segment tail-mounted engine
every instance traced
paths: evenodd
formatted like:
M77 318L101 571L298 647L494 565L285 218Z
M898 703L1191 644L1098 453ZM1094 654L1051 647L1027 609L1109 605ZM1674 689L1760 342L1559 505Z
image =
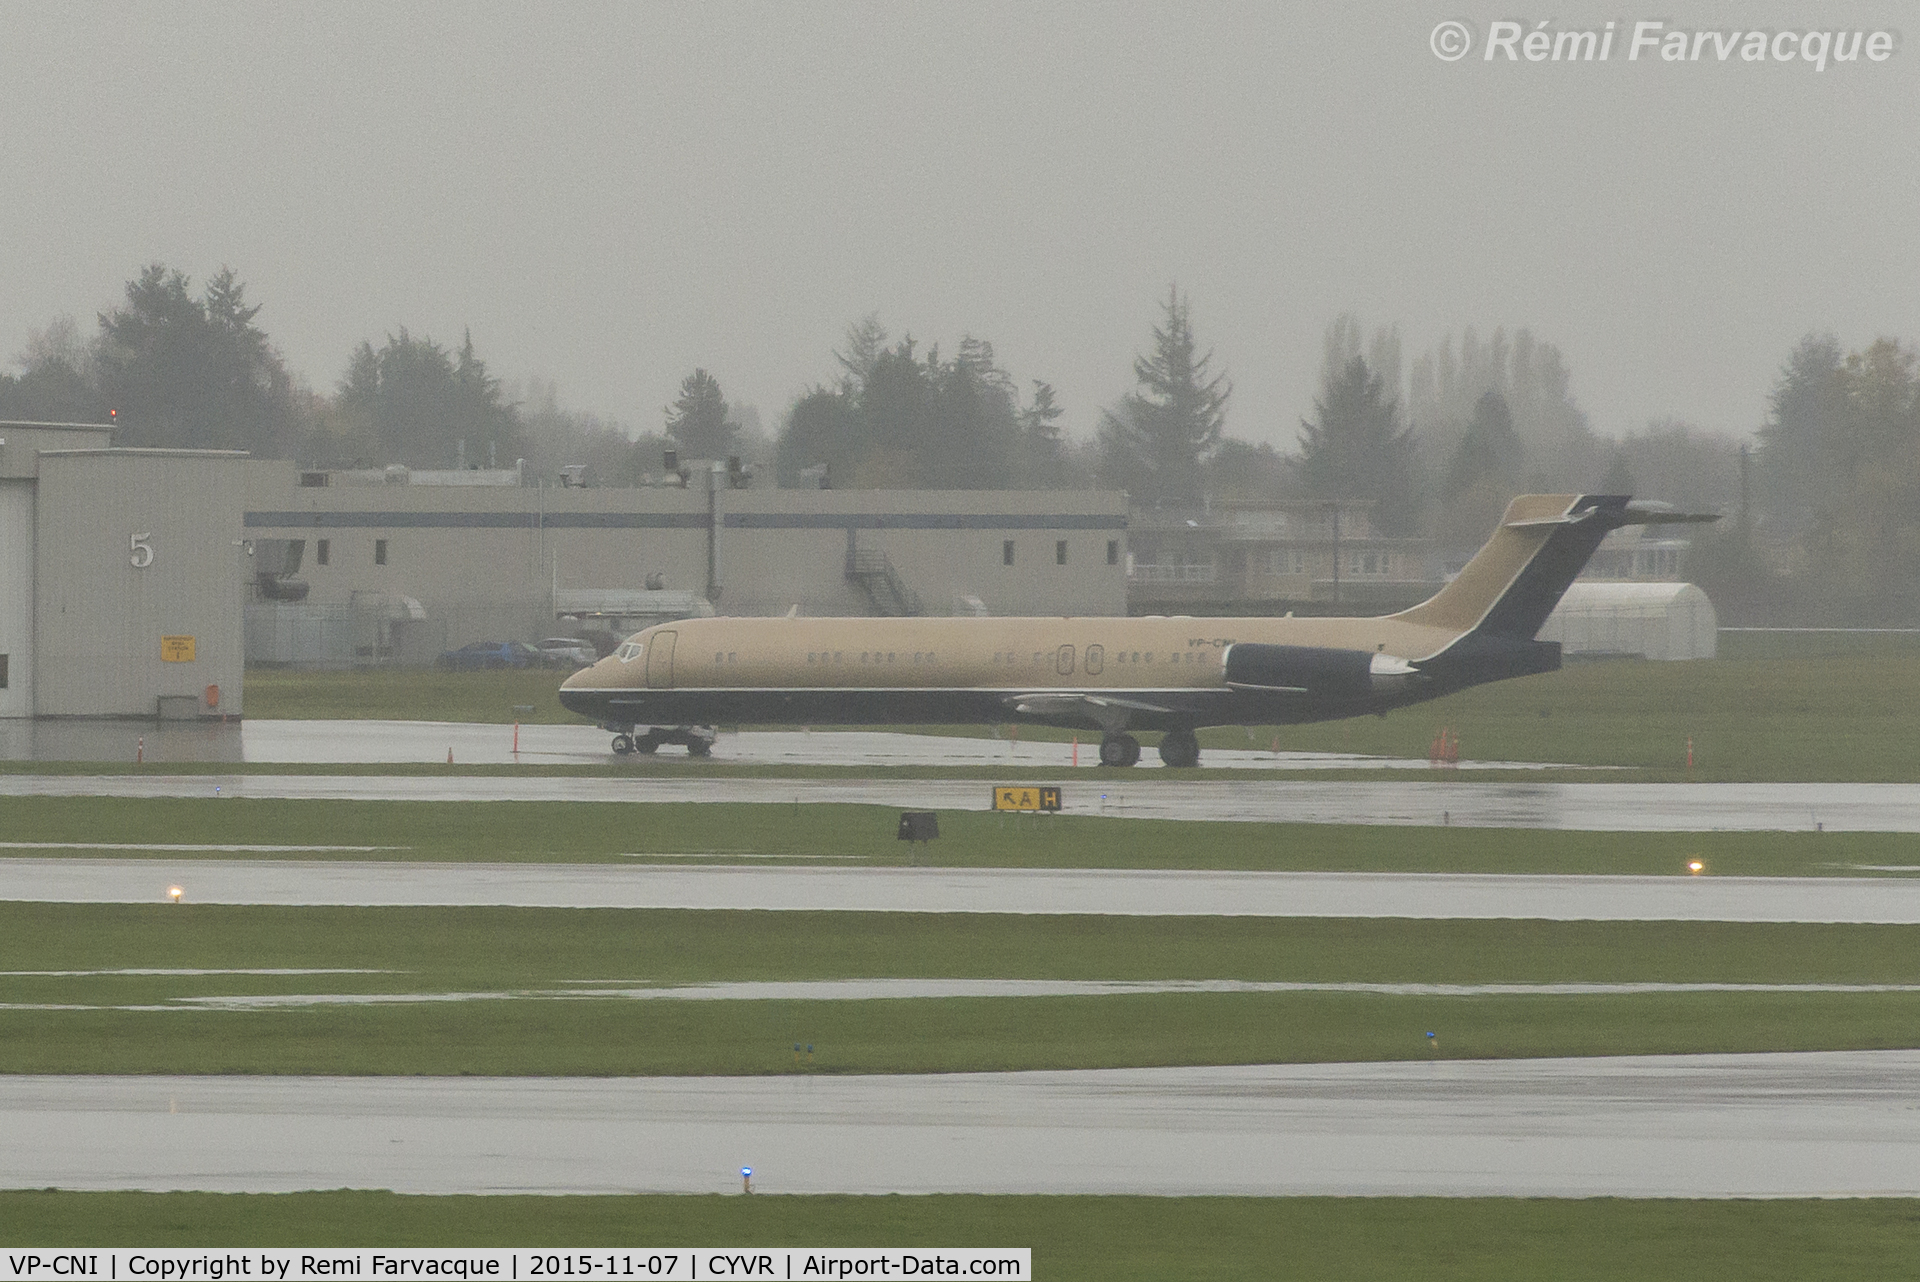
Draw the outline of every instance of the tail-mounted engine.
M1409 684L1424 679L1419 671L1397 656L1360 650L1247 643L1236 643L1228 648L1225 658L1225 680L1228 687L1250 691L1293 694L1314 702L1360 700L1403 692Z

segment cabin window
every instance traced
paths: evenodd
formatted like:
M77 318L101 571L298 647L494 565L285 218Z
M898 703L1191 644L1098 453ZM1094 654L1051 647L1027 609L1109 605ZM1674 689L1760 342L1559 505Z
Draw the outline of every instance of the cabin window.
M1119 561L1119 540L1114 540L1107 541L1106 562L1109 566L1116 566Z
M1015 563L1015 543L1011 539L1003 541L1003 565L1012 567Z
M316 546L316 564L320 566L326 566L330 564L330 539L318 539Z
M1060 540L1056 542L1056 565L1067 565L1068 540Z
M890 664L894 663L896 660L896 652L888 652L886 658L886 662Z
M1096 644L1087 647L1084 655L1085 671L1090 675L1098 675L1103 671L1104 657L1104 650L1103 646Z
M0 689L8 688L9 674L9 655L0 653Z
M737 663L737 652L728 652L727 657L727 661L730 663Z
M1056 659L1056 668L1059 675L1070 675L1074 672L1075 660L1075 648L1071 645L1063 645L1058 648Z
M841 663L844 661L842 652L837 651L833 653L833 661L836 663Z
M388 539L375 539L374 562L376 566L385 566L388 562Z

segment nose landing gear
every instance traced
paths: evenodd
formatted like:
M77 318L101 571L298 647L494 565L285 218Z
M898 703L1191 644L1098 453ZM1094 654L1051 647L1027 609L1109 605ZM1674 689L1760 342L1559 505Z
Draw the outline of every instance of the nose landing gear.
M636 734L640 727L608 724L601 728L615 730L611 750L618 755L638 754L653 755L662 744L676 744L685 746L690 757L709 757L717 737L717 728L710 726L650 726Z

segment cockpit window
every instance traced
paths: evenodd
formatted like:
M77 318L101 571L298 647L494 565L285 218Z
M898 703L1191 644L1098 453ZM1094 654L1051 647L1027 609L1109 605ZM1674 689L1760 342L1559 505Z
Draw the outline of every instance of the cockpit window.
M644 651L644 646L638 642L628 641L619 646L615 653L617 658L623 663L630 662L640 657Z

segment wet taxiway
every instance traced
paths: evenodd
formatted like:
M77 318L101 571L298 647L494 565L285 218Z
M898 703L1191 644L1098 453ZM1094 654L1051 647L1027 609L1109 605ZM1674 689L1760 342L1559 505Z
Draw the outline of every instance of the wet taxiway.
M762 1191L793 1193L937 1193L1741 1197L1920 1196L1920 1051L1217 1067L916 1076L790 1076L759 1078L519 1079L10 1076L0 1079L0 1186L270 1192L348 1187L423 1193L737 1192L739 1167L750 1164Z
M1160 819L1637 831L1792 830L1920 832L1920 789L1910 784L1834 783L1739 783L1689 784L1412 781L1233 781L1128 777L1056 775L1065 813ZM50 775L0 774L0 796L230 797L423 801L730 802L765 804L863 804L905 809L985 810L991 807L991 783L959 780L837 780L694 777L553 777L334 775Z
M1674 920L1920 924L1920 878L1833 878L1345 873L803 866L702 866L635 864L561 864L53 858L0 858L0 900L80 903L162 903L177 886L187 902L221 904L716 909L958 913L1551 919L1556 920Z
M62 761L228 762L232 763L343 764L444 763L450 753L461 764L602 765L617 761L608 732L583 724L509 724L360 720L248 720L189 724L118 721L0 721L0 759ZM964 737L861 730L727 732L715 743L713 760L738 764L868 767L997 766L1061 769L1097 765L1097 737L1079 742L1023 741L1017 737ZM1264 752L1249 739L1247 748L1208 749L1205 765L1223 769L1425 769L1429 762L1355 754L1282 752L1277 740ZM1461 762L1467 768L1530 770L1562 768L1539 763ZM1138 768L1164 768L1150 747ZM683 749L666 747L662 759L684 758Z
M632 987L630 982L588 981L560 988L481 991L398 991L180 995L156 1002L0 1002L0 1010L64 1010L168 1012L245 1011L509 1001L776 1001L780 1002L1124 996L1150 994L1224 994L1321 993L1438 997L1513 996L1610 996L1714 993L1747 996L1820 993L1920 993L1920 984L1874 984L1606 983L1602 982L1457 984L1214 980L1123 981L997 979L885 978L803 981L746 981L677 986ZM265 969L226 970L131 970L84 972L0 972L0 976L168 976L392 974L386 971Z

